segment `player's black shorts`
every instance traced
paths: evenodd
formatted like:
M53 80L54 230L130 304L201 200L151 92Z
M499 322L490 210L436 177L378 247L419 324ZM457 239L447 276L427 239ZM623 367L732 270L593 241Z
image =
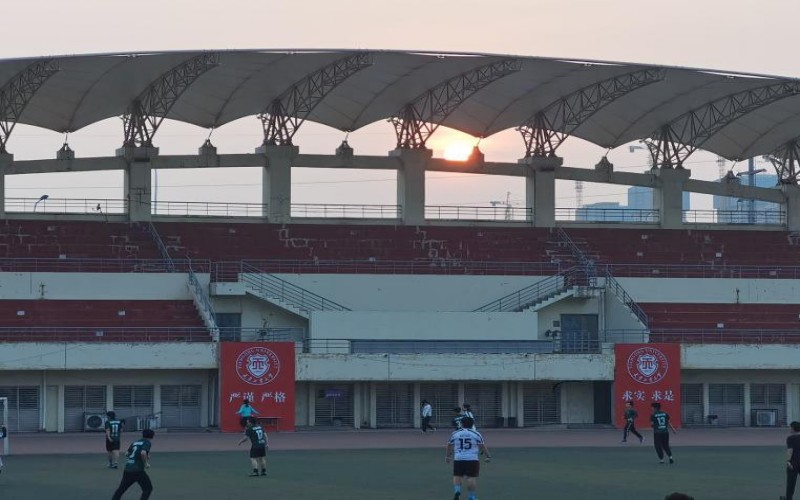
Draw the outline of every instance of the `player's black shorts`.
M472 461L463 461L455 460L453 467L453 476L458 477L479 477L480 461L476 460Z
M253 446L250 450L250 458L256 458L265 457L266 455L266 447L264 446Z
M120 450L120 441L110 441L106 438L106 449L107 451L111 451Z

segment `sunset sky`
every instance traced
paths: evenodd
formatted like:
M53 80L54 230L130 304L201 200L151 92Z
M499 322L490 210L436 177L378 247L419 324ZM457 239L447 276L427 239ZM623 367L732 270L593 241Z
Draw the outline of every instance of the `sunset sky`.
M0 53L2 58L72 54L189 49L318 48L383 49L471 52L648 63L800 77L796 46L800 3L795 0L669 0L566 0L422 1L388 2L379 0L227 1L189 0L31 0L4 3L4 40ZM296 171L292 195L296 203L395 204L394 174L385 172L320 172ZM160 200L189 201L260 201L259 169L219 172L160 172L158 196ZM121 173L56 175L7 178L6 197L122 198ZM507 191L516 205L524 200L522 180L435 173L428 175L428 204L488 205L490 201L505 200ZM122 142L122 121L114 118L76 132L68 140L78 156L109 156ZM21 125L15 129L7 147L17 159L52 158L65 139L60 134ZM261 123L254 117L247 117L213 132L212 140L221 153L251 152L262 140ZM173 122L164 124L154 140L162 154L194 153L208 135L208 130ZM381 121L353 133L348 140L358 154L385 154L394 147L394 132L389 124ZM302 153L331 153L345 136L339 131L310 123L304 125L294 140ZM480 146L489 161L516 161L524 152L519 133L510 130L483 140ZM605 151L573 137L559 151L568 166L590 168ZM648 155L622 147L610 152L609 159L621 170L644 171ZM712 179L717 175L716 156L698 152L687 163L695 178ZM474 143L474 138L441 128L428 143L438 157L455 142ZM623 201L624 187L586 186L584 202ZM574 184L567 182L558 184L557 206L575 206ZM699 208L710 208L710 200L697 197L692 203Z

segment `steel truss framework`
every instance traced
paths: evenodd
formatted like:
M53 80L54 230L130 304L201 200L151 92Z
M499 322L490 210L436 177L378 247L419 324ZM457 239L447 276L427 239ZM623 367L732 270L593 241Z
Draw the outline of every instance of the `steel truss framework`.
M58 63L51 59L38 61L30 65L18 73L0 89L0 153L7 153L6 146L9 137L14 127L18 121L23 111L32 98L50 77L59 71Z
M130 105L127 112L123 117L124 133L124 147L151 147L153 138L157 130L182 93L203 74L219 64L219 55L215 53L204 53L186 61L166 72L148 86Z
M742 116L764 106L785 98L800 94L800 82L783 82L736 93L719 99L688 112L656 130L645 142L650 152L655 167L668 168L682 168L686 159L716 133Z
M665 73L663 69L655 68L648 68L604 80L579 89L555 101L540 111L536 112L526 123L517 129L522 135L526 148L525 157L554 157L560 144L582 124L603 107L633 91L664 79Z
M313 110L331 91L351 76L373 64L373 58L371 53L360 53L339 59L300 80L269 104L265 111L258 115L263 125L265 145L292 145L292 140L298 129Z
M793 139L780 147L770 154L765 156L773 165L776 171L779 183L784 184L797 184L800 179L800 139Z
M506 59L485 65L447 80L419 96L413 101L407 104L390 120L395 128L397 139L397 147L404 149L420 149L425 147L426 142L444 120L448 116L464 101L471 95L495 81L521 70L521 61L517 59Z

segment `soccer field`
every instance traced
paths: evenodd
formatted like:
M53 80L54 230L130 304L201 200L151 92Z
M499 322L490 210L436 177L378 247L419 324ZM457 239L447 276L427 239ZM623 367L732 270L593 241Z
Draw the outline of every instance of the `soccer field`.
M480 500L542 499L643 500L662 500L665 494L676 490L690 493L698 500L726 499L757 500L777 499L783 488L782 449L773 447L696 447L675 449L676 465L658 465L653 448L646 445L614 448L536 448L492 449L495 461L482 465L479 492ZM444 449L324 451L278 451L269 453L269 477L250 478L247 451L232 452L160 453L155 446L150 473L155 489L151 499L222 499L267 498L273 500L349 499L416 500L451 499L450 466L443 463ZM5 500L49 499L70 500L110 499L122 473L104 468L104 454L91 455L28 455L7 457L7 467L0 476L0 499ZM133 485L124 498L139 498L139 486Z

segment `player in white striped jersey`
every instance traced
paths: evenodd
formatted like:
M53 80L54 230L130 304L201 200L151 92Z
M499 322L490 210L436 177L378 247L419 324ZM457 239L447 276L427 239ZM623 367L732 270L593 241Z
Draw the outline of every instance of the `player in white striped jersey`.
M462 491L461 489L463 478L467 477L468 500L477 500L476 492L480 466L480 455L484 455L487 463L492 458L481 434L472 429L474 422L471 417L463 417L461 421L463 428L452 433L447 445L445 459L448 464L453 459L453 482L454 500L460 500Z

